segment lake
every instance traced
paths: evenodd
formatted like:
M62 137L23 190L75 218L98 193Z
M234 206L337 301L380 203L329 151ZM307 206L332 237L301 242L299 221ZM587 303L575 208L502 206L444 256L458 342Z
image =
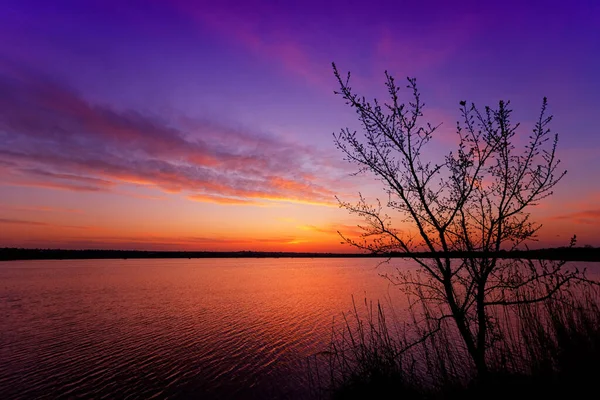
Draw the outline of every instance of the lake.
M327 348L333 323L340 324L342 313L352 310L352 296L360 303L366 298L394 304L396 317L405 315L406 301L401 292L378 274L412 267L412 262L400 258L379 267L377 259L300 259L279 258L275 259L193 259L26 261L0 263L0 399L60 398L276 398L287 399L306 398L309 394L305 360L309 356Z
M235 259L69 260L0 262L0 398L168 398L303 398L307 396L306 356L327 349L334 317L340 322L341 313L352 308L352 294L359 302L366 298L385 301L393 300L397 308L402 302L401 293L378 274L409 263L403 259L378 267L378 260L372 259Z

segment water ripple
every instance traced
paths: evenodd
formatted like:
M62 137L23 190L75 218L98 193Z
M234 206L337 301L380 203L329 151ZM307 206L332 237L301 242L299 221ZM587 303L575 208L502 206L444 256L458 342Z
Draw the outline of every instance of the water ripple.
M330 337L332 318L351 308L351 294L361 299L365 292L371 299L383 298L389 295L388 283L373 270L376 261L353 259L296 260L292 259L251 260L125 260L37 261L0 263L0 361L0 399L122 398L127 399L154 398L160 399L197 398L304 398L307 394L302 359L325 348ZM398 294L396 306L404 300Z

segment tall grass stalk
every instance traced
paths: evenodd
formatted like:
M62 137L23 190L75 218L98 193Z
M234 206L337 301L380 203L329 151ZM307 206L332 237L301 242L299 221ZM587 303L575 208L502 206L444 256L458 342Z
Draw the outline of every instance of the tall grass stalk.
M544 302L497 308L491 314L492 333L488 360L491 372L484 380L476 380L474 367L459 340L451 320L435 320L433 311L424 306L417 312L412 307L409 322L388 321L383 305L365 299L361 308L353 301L352 313L344 314L341 326L333 326L329 348L312 359L308 368L314 393L318 398L389 398L388 394L407 399L502 398L538 398L543 395L547 398L571 397L597 388L595 380L600 374L600 293L597 286L586 284Z

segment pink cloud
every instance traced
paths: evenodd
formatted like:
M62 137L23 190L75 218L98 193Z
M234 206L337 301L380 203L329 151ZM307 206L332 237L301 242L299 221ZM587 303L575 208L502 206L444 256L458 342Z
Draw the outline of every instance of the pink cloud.
M61 180L68 180L77 181L100 186L113 186L114 182L92 177L83 176L79 175L63 173L56 173L32 168L30 169L22 169L21 172L27 175L31 175L43 177L48 178L53 178Z
M130 250L134 249L153 250L180 250L185 249L196 250L200 247L204 250L232 250L237 251L244 248L255 250L270 250L277 249L281 251L280 245L298 243L303 240L292 236L277 236L253 239L213 237L179 236L143 235L105 236L91 236L83 238L79 236L67 236L55 240L44 238L30 238L14 241L10 238L1 238L4 246L48 248L50 247L68 249L117 249Z
M358 225L336 224L329 224L325 226L306 225L300 226L301 229L315 232L320 233L332 235L338 235L338 232L342 234L347 237L356 238L360 236L366 232L358 227Z
M0 182L0 185L13 186L31 187L49 189L57 189L73 191L78 192L97 192L104 191L105 188L95 186L64 183L53 182L49 181L45 182L41 181L7 181L3 182Z
M574 223L579 224L592 225L596 225L600 224L600 209L591 209L589 210L578 211L566 214L559 215L551 218L557 220L567 220Z
M3 174L0 183L13 185L41 187L77 191L115 191L116 184L134 184L155 187L167 193L187 192L200 200L232 204L261 198L322 204L332 201L333 192L327 188L329 179L325 172L333 170L315 149L262 134L228 127L213 121L201 121L182 118L178 121L167 121L131 110L121 111L87 102L72 91L56 83L34 75L0 68L0 113L0 147L0 155L3 160Z
M261 203L251 200L241 199L230 197L226 197L216 196L201 194L197 194L195 195L191 195L186 198L194 201L207 202L226 205L258 205Z
M29 226L33 226L42 227L40 226L48 227L52 227L57 228L55 227L74 229L83 229L85 230L92 229L91 227L83 226L63 225L37 221L26 220L7 218L0 218L0 224L23 225Z
M5 204L0 204L0 209L7 209L15 211L24 211L28 212L30 211L45 212L68 213L82 213L82 210L70 208L55 207L43 206L28 206Z
M375 46L375 64L380 68L387 69L392 72L399 71L413 75L425 68L432 68L447 60L451 56L467 41L477 28L477 21L470 16L466 15L456 20L440 22L439 32L445 32L444 37L440 37L440 33L436 34L401 34L387 26L381 26L379 36Z
M173 3L186 15L190 16L203 27L209 29L229 41L240 45L258 58L269 61L273 61L283 70L295 76L299 76L307 82L317 87L330 87L331 81L330 60L324 59L316 60L310 45L302 42L302 33L280 22L271 16L278 14L280 10L273 9L272 5L261 3L251 4L249 12L232 12L232 7L216 3L204 4L182 0Z

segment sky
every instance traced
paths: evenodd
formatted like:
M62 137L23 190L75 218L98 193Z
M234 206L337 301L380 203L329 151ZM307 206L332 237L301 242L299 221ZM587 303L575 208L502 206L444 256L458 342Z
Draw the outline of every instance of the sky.
M332 134L343 128L359 129L355 114L338 95L331 65L334 61L341 71L352 71L352 88L370 98L385 98L385 70L399 79L415 76L426 104L425 119L443 126L431 153L443 155L452 143L461 99L483 106L509 99L525 135L538 116L543 96L547 96L554 119L550 128L559 134L558 155L568 173L550 196L531 212L543 226L536 246L566 246L574 233L580 245L600 245L600 134L597 121L600 104L600 2L594 1L348 1L226 1L156 0L50 1L4 0L0 14L0 247L97 248L168 250L354 251L341 243L337 230L353 237L361 220L338 207L335 196L352 202L360 191L373 199L380 195L380 184L370 176L354 176L355 169L334 146Z

